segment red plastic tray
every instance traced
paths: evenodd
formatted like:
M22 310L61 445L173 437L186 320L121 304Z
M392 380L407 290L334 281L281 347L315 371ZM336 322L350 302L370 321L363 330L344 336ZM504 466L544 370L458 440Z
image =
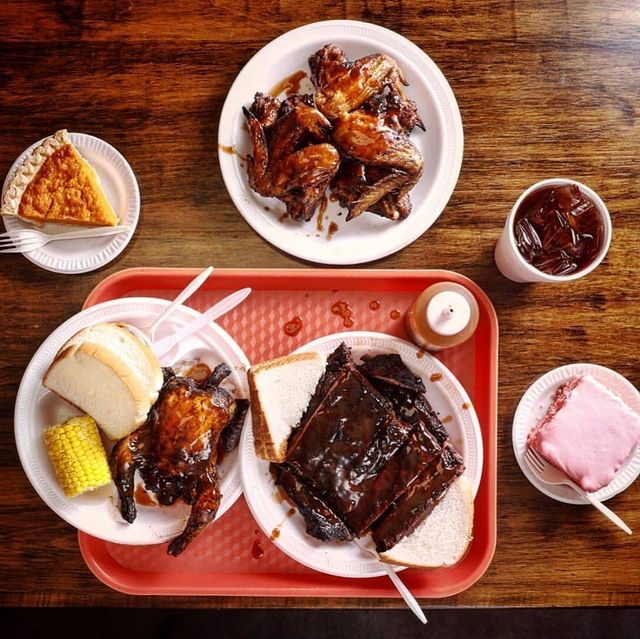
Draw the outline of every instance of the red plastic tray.
M466 557L453 568L428 570L407 569L401 577L416 596L426 598L447 597L467 589L480 578L492 561L496 540L496 488L498 327L495 312L486 294L474 283L461 275L446 271L410 270L264 270L217 269L202 288L187 303L201 311L232 290L248 286L254 291L247 301L219 320L219 324L233 336L252 362L280 356L319 336L346 330L372 330L405 337L403 315L419 292L435 282L451 281L463 284L475 295L481 309L477 333L465 344L437 355L462 382L471 398L480 421L484 448L483 475L475 501L474 538ZM165 546L126 546L103 541L79 532L79 546L87 564L96 577L114 589L130 594L337 597L399 597L398 593L386 577L367 579L339 578L312 571L289 558L264 536L250 515L243 497L231 509L201 534L179 558L168 557ZM173 297L200 271L196 269L138 269L124 270L105 279L88 296L84 308L111 299L134 296ZM345 328L343 319L330 311L335 301L346 301L353 310L353 326ZM284 325L296 315L302 317L303 328L294 338L284 333ZM265 553L260 557L252 550L258 545ZM371 301L379 302L378 310L371 309Z

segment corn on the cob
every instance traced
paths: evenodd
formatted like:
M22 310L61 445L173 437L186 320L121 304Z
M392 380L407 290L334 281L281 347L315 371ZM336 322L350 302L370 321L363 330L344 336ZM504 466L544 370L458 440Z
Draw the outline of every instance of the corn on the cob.
M111 477L106 453L95 420L89 416L73 417L63 424L57 424L44 429L44 441L57 478L66 495L73 497L111 482Z

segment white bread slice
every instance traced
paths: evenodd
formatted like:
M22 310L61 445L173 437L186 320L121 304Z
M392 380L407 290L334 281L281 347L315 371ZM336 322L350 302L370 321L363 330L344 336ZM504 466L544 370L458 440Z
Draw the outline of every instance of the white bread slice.
M387 563L414 567L431 568L455 565L464 555L472 538L474 506L471 485L463 475L455 480L427 518L410 534L386 552L380 553L380 559Z
M325 357L318 352L309 352L290 355L260 363L250 368L248 373L254 440L256 454L263 459L274 462L283 462L286 456L288 439L293 428L298 425L303 413L307 406L325 367Z
M68 340L58 352L43 379L43 385L94 418L106 436L112 440L120 439L134 430L144 422L151 407L156 400L163 381L162 369L149 344L139 332L123 323L100 323L82 330Z

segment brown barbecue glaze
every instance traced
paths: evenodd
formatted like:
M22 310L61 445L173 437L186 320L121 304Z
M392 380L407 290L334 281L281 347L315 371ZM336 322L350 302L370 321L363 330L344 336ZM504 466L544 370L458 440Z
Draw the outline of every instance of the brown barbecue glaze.
M192 506L190 517L183 532L170 543L168 553L174 555L180 554L195 536L214 519L221 499L216 463L218 441L223 430L231 420L236 410L236 403L227 391L219 387L220 382L232 372L225 364L219 364L205 383L200 385L189 377L170 377L161 389L158 399L150 411L146 421L141 427L116 443L111 455L112 472L120 498L121 515L129 524L134 521L137 513L134 498L134 474L139 471L146 489L155 494L159 504L170 505L180 499Z
M327 366L299 426L290 438L286 463L272 466L274 478L298 507L312 536L328 541L362 535L373 525L382 525L389 513L396 513L388 527L382 527L381 539L395 538L409 532L429 514L429 499L435 500L448 486L451 478L464 470L461 460L447 440L447 433L424 396L424 383L410 371L398 355L394 354L366 358L361 366L356 367L346 346L342 344L328 359ZM432 469L430 482L425 479L425 469ZM420 497L426 506L422 510L415 501Z

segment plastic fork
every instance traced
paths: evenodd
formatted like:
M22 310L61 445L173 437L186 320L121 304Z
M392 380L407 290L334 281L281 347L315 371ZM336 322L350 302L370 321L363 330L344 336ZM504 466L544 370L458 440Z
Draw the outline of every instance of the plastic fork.
M571 480L561 471L554 467L541 457L539 453L529 446L528 446L525 452L524 458L535 475L542 481L548 484L555 485L565 485L569 486L586 499L612 522L628 534L631 535L632 531L621 518L595 498L593 494L585 491Z
M428 622L419 604L413 595L407 587L389 564L381 561L377 553L371 549L365 546L363 542L358 539L354 539L355 543L366 553L376 558L389 577L407 605L415 615L424 625Z
M174 333L157 341L152 344L154 352L161 362L163 358L177 343L191 335L243 302L252 291L252 288L244 288L227 296L215 304L196 319L179 329Z
M151 341L155 341L155 334L157 329L161 324L175 309L179 305L195 293L205 282L214 270L214 266L209 266L199 274L183 289L153 322L146 330Z
M80 239L109 236L118 234L128 230L128 227L118 226L119 227L95 228L50 235L33 229L26 229L4 233L0 234L0 253L26 253L38 249L50 242L64 240Z

